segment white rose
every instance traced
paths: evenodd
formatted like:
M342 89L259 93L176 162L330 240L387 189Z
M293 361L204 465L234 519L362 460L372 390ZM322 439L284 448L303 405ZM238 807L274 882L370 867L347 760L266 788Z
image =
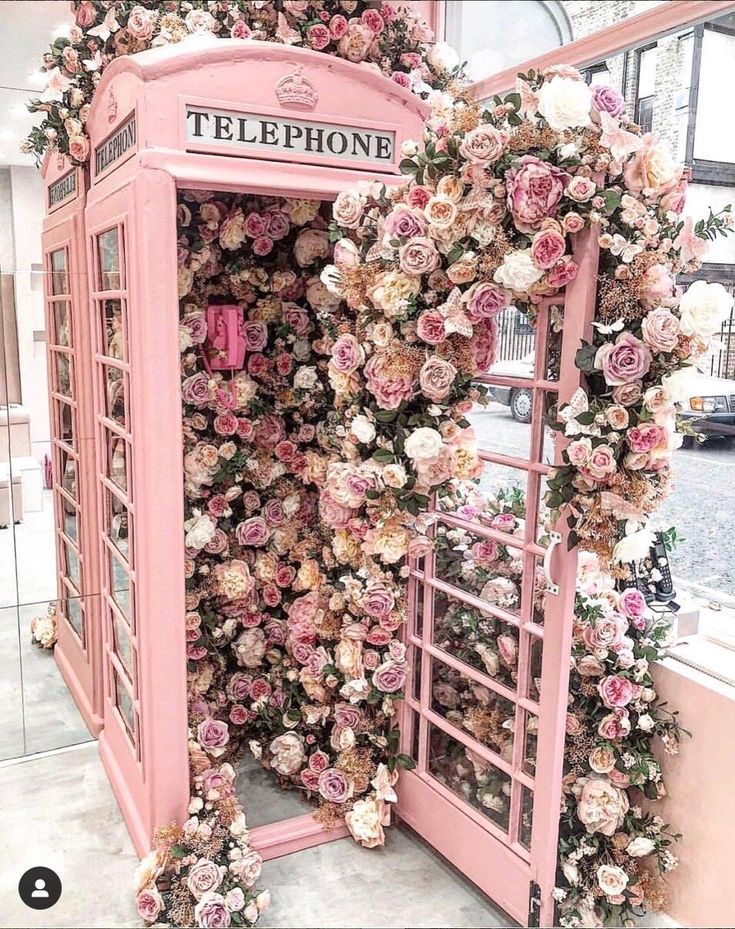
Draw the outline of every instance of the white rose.
M453 47L445 42L439 42L430 47L427 57L430 66L435 70L452 70L458 66L459 62L459 56Z
M316 384L318 380L317 372L315 367L302 367L297 372L294 378L294 387L298 389L311 390Z
M572 886L578 886L580 879L580 873L576 864L568 860L564 860L562 864L562 871L567 882Z
M389 464L382 470L382 477L385 485L397 489L403 488L407 480L407 475L405 470L401 464Z
M365 415L358 415L352 421L350 425L350 434L359 441L364 444L368 444L374 440L376 435L375 427Z
M284 776L290 776L296 773L301 769L305 757L305 753L302 741L295 733L287 733L277 737L271 742L269 747L272 754L271 766L278 773Z
M687 366L665 376L662 380L663 386L667 392L672 403L679 402L689 398L695 392L696 370L693 366Z
M590 88L584 81L556 76L549 81L545 81L538 94L538 111L546 120L553 130L562 130L590 125L590 112L592 104L592 96Z
M626 563L637 562L647 556L654 539L654 535L652 531L648 529L640 529L642 530L632 532L620 540L615 546L613 553L613 562L618 563Z
M402 142L400 147L401 153L404 157L412 157L416 155L418 151L418 147L417 143L413 140L407 139Z
M609 897L613 897L622 894L627 886L629 879L625 871L619 867L605 864L598 867L597 872L597 881L600 888L605 895Z
M510 251L505 256L502 264L496 269L493 280L509 289L519 293L527 292L537 282L543 277L544 271L536 266L533 260L529 249Z
M655 722L651 715L646 713L647 714L643 714L639 717L637 727L645 732L649 732L654 728Z
M626 851L631 857L638 858L646 857L654 852L656 846L654 842L649 838L643 836L639 836L632 840L626 847Z
M186 521L185 526L186 531L185 542L185 547L198 550L203 549L212 539L216 530L216 523L212 518L207 515L201 515Z
M425 427L421 427L417 429L406 439L404 447L406 455L413 460L425 460L434 458L441 453L443 446L443 441L439 432L433 428Z
M681 331L686 335L697 335L708 337L714 334L729 316L733 305L733 296L729 294L723 285L718 283L712 284L700 280L694 282L680 299Z

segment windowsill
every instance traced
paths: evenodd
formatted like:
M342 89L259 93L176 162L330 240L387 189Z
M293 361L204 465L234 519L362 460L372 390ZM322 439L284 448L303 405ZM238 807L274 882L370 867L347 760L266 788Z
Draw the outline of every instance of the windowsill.
M682 607L681 614L699 613L696 633L680 636L668 652L664 663L673 670L672 663L684 665L708 677L712 683L719 682L728 688L735 688L735 602L726 604L714 602L692 591L678 598ZM685 629L690 628L690 615L682 616L682 623Z

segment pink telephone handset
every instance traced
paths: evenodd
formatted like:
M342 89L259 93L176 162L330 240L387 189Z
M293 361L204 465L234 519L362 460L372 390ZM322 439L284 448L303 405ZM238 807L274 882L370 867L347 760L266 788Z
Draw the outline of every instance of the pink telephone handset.
M212 370L239 370L244 367L245 357L245 341L242 334L244 323L244 315L242 307L235 305L219 305L209 304L206 315L208 331L207 344L209 365Z

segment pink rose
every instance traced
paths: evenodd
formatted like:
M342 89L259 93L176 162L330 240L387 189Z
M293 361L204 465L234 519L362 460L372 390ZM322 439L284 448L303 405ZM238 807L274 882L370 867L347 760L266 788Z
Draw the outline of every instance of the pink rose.
M319 514L322 520L335 529L343 529L348 527L354 512L354 510L339 503L332 497L328 490L321 489L319 499Z
M408 196L408 203L411 207L423 210L434 193L423 185L414 185L409 189Z
M628 588L620 594L619 601L621 612L630 619L638 619L644 616L647 607L644 595L636 588Z
M592 98L594 108L599 112L604 112L614 118L618 117L624 112L625 106L625 101L618 91L611 87L606 85L594 85L592 88Z
M569 198L579 203L584 203L590 200L595 194L597 190L597 185L590 178L583 175L577 175L570 180L565 192Z
M75 20L77 25L82 29L86 29L90 27L95 23L97 12L94 4L88 0L82 0L76 12Z
M343 15L338 14L330 18L329 25L330 32L333 38L338 40L347 32L348 24L347 20Z
M661 209L665 212L673 212L679 215L682 213L686 202L688 183L686 176L682 176L679 180L676 185L663 194L660 203Z
M229 731L226 723L212 718L207 718L200 723L197 729L197 740L202 747L209 751L209 753L215 757L223 753L225 747L229 741Z
M548 270L545 278L545 282L547 286L558 290L577 278L578 266L570 256L563 256L552 268Z
M395 693L401 690L405 684L406 676L406 669L405 664L398 664L391 660L388 660L377 667L372 676L372 682L376 689L383 693Z
M209 379L205 373L200 371L195 374L188 377L182 382L182 391L184 402L193 406L202 407L206 405L209 399Z
M395 604L395 600L392 591L378 581L369 585L361 601L362 608L367 615L379 620L389 615L394 608Z
M652 309L671 298L674 288L674 280L667 268L660 264L654 264L646 270L639 282L639 300L646 309Z
M597 686L598 691L603 701L604 705L610 709L614 709L624 707L634 698L635 692L635 686L629 679L618 675L608 675L601 680Z
M246 347L249 352L259 352L267 345L268 333L266 325L260 321L253 321L249 320L244 323L242 333L246 343Z
M359 62L364 60L367 56L375 36L374 31L360 22L351 22L338 44L338 52L340 56L352 62Z
M273 240L267 236L262 236L255 239L252 248L254 254L260 257L263 257L267 255L272 251L274 244Z
M419 213L412 209L407 209L404 205L399 205L390 212L386 218L384 226L384 234L388 239L397 238L413 238L423 236L426 230L428 223L423 213Z
M282 304L282 314L284 322L289 325L294 332L298 335L303 335L309 330L310 324L309 316L305 309L297 304L292 302L286 302Z
M664 439L666 434L663 428L652 423L640 423L639 425L629 430L626 436L626 440L632 451L639 454L648 452L652 450Z
M564 192L567 174L559 168L550 165L531 155L525 155L519 161L506 175L506 183L508 194L508 203L517 229L522 232L533 232L539 228L545 218L556 215L558 204Z
M591 451L586 465L579 469L585 474L595 480L601 480L615 472L617 467L614 450L608 445L598 445Z
M257 547L265 544L268 537L268 530L265 520L259 516L255 516L238 524L235 531L236 539L240 545Z
M602 370L606 383L611 386L622 385L638 380L648 373L652 360L651 350L644 343L627 330L619 335L614 343L608 341L598 349L595 359L595 367Z
M488 539L474 544L471 549L473 558L475 562L481 565L488 565L495 561L498 556L498 543L493 540Z
M411 76L405 72L397 71L393 71L390 76L390 80L409 91L411 87Z
M211 892L204 895L195 908L194 913L199 929L228 929L231 924L231 914L225 903L224 897L220 893Z
M215 432L219 435L233 435L237 432L238 426L238 421L236 416L230 412L215 416L213 424Z
M429 399L437 403L445 400L451 391L457 374L457 370L454 365L436 355L432 355L423 365L419 374L419 384L422 392Z
M350 334L343 334L337 339L332 348L331 355L331 366L337 371L344 374L352 374L364 363L364 351L355 337Z
M329 758L327 754L321 750L317 750L313 754L309 756L308 763L309 768L318 774L326 770L329 766ZM337 721L337 725L346 725Z
M245 232L248 237L253 238L258 238L264 234L266 226L264 218L257 212L253 212L248 215L245 222Z
M615 387L612 393L614 402L628 408L635 406L640 401L642 394L641 384L637 381L632 382Z
M584 643L591 649L609 649L621 642L628 628L628 623L624 617L619 614L613 614L609 616L603 616L597 619L594 624L585 628L583 634Z
M478 374L487 372L495 362L498 354L498 325L496 319L483 319L473 325L472 350L475 357L475 361Z
M506 134L489 125L483 125L466 133L459 149L459 154L467 161L474 164L486 165L496 161L503 155L508 139Z
M349 782L342 771L334 768L327 768L319 774L318 781L318 787L320 795L329 802L340 804L346 802L352 795L354 789L353 785Z
M164 906L162 897L155 887L151 886L140 891L136 897L136 905L138 913L143 920L151 923L155 923Z
M321 50L327 47L331 41L331 37L329 28L322 24L314 24L307 29L307 41L309 46L316 50Z
M407 274L416 275L429 274L438 267L440 260L439 254L432 240L424 237L417 237L411 239L399 249L399 262L402 271Z
M421 313L416 322L416 331L419 338L423 341L431 345L437 345L446 340L445 322L444 318L440 312L436 310L426 310Z
M383 18L379 10L369 8L362 12L361 19L362 23L376 35L380 34L383 32L385 25Z
M302 770L299 776L301 781L309 791L317 791L319 786L319 775L314 771L307 768Z
M510 635L504 634L497 637L497 642L498 650L502 661L508 668L512 669L516 667L518 658L518 644L515 638Z
M678 319L667 307L658 307L648 314L642 321L642 333L644 341L649 345L654 352L671 352L677 347L680 331L680 324Z
M545 270L553 267L566 251L566 240L561 234L554 230L549 229L541 231L534 236L531 248L531 257L537 266Z
M390 352L374 353L364 368L367 389L374 395L379 406L384 409L397 409L401 403L410 398L414 392L414 381L410 374L396 370L392 370L393 359Z
M600 722L598 726L598 734L603 738L613 741L624 738L630 733L631 727L628 712L625 708L616 708L613 712L605 716Z
M488 282L477 282L470 287L464 296L467 306L467 313L472 322L476 322L482 319L486 319L496 315L509 306L510 302L510 294L498 285Z
M233 25L230 32L231 39L249 39L253 32L244 20L237 20Z

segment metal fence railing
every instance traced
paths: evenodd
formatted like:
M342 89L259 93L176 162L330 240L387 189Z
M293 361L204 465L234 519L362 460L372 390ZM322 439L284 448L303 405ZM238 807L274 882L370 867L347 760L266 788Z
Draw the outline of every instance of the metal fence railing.
M710 376L735 379L735 307L729 318L722 326L719 333L715 335L713 341L715 346L703 368ZM724 285L729 292L735 296L735 283L725 283Z
M533 350L535 342L535 333L526 314L511 306L502 312L497 318L499 329L498 335L499 341L497 361L514 361L522 358Z

